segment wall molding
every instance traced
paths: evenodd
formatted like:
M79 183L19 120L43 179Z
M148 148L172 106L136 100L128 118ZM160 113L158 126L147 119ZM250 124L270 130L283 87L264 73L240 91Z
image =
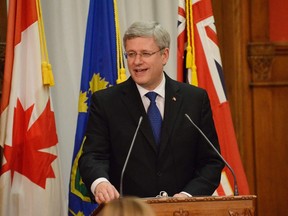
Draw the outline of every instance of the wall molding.
M283 43L277 42L279 43L274 42L276 43L273 43L275 47L275 55L277 56L279 56L283 55L288 56L288 43Z
M273 43L257 42L253 42L255 43L250 43L249 42L247 52L248 50L248 60L249 66L251 70L252 76L252 82L261 82L269 80L271 77L271 70L273 62L275 55L275 46Z

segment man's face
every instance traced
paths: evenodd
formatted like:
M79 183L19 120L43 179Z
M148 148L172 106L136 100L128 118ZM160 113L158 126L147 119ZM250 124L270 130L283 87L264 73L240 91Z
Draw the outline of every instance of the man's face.
M127 61L128 67L130 74L135 82L141 86L146 89L151 90L155 89L160 83L162 79L163 67L167 63L169 55L169 49L165 48L160 51L160 49L156 44L153 37L146 38L142 37L134 38L126 41L126 52L128 56Z

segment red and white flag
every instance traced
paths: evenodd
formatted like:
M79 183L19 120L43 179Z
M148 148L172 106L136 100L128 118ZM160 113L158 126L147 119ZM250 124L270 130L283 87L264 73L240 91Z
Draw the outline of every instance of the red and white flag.
M226 97L222 66L213 14L211 0L178 0L178 46L177 61L178 65L177 78L179 81L188 82L193 85L201 87L207 90L210 99L214 121L220 143L221 153L224 158L230 165L233 169L236 175L239 193L241 195L249 194L249 189L245 173L242 165L232 121L229 103ZM222 172L220 185L214 194L217 195L234 195L234 183L233 176L226 166Z
M1 114L0 118L1 125L0 144L3 149L3 153L2 164L0 164L0 216L14 215L45 216L67 215L67 206L60 173L58 153L57 147L58 141L56 130L54 114L50 93L50 86L47 82L47 70L50 70L49 64L43 64L45 39L42 25L40 0L9 0L8 23L4 78L1 105Z

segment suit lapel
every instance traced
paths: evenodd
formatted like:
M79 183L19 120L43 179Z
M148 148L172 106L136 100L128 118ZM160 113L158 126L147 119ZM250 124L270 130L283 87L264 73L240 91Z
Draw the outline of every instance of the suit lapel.
M134 123L138 125L139 119L141 115L143 118L139 131L140 132L141 131L152 147L156 152L157 150L153 135L147 115L144 107L139 93L135 83L134 82L131 77L127 80L127 82L123 85L122 92L122 100L126 107L129 111L131 118L136 122Z
M172 131L174 127L176 120L178 117L180 113L179 112L182 102L182 97L179 93L179 86L175 84L177 83L167 76L166 76L165 97L165 107L164 118L161 137L160 150L160 157L163 152L167 146L169 140L172 134Z

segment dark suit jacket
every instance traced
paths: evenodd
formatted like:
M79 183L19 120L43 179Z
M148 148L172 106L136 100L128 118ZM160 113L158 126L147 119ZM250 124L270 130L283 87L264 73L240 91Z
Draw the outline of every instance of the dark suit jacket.
M205 90L172 80L165 74L166 79L165 94L165 107L160 147L157 151L151 127L137 88L131 77L123 83L107 89L95 92L92 97L85 141L82 155L79 161L79 167L82 178L89 191L93 181L100 177L105 177L119 190L121 172L138 123L141 115L143 119L123 178L123 194L141 197L154 197L161 191L166 191L170 197L182 191L195 195L211 195L219 184L223 163L201 135L187 119L185 113L199 126L215 146L219 149L218 139L214 126L209 100Z

